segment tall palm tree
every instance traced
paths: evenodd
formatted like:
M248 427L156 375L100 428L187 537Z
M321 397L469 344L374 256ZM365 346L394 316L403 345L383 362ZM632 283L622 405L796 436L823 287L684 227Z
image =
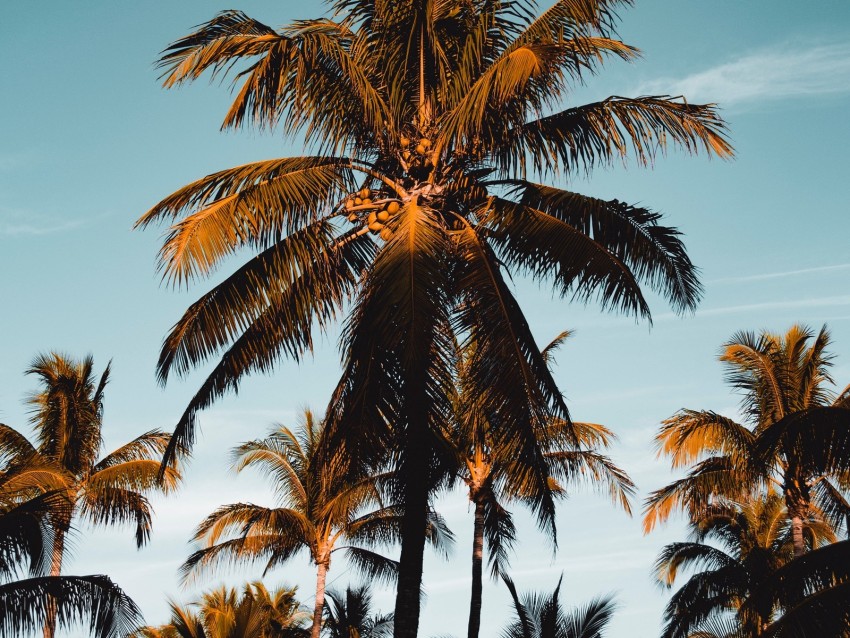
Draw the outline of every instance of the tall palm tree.
M497 434L502 430L510 430L500 424L500 414L490 413L486 395L479 395L469 369L475 355L474 343L458 351L456 361L455 425L450 443L456 458L459 477L467 487L469 500L474 504L472 559L472 584L468 630L468 638L477 638L480 626L483 582L482 578L484 545L486 538L492 577L504 573L510 548L515 540L515 530L512 517L505 505L529 500L524 479L533 470L548 474L551 491L564 496L567 486L586 480L595 488L607 489L614 501L630 513L629 497L634 494L635 487L627 474L598 450L606 448L614 437L613 433L602 425L551 418L537 433L540 453L536 458L544 464L539 468L529 468ZM551 360L554 350L568 338L570 332L563 332L540 352L547 362Z
M693 569L695 573L672 597L663 613L666 623L661 638L689 638L732 613L737 615L737 623L744 635L754 638L761 635L772 620L777 608L769 597L762 597L767 604L756 604L755 592L793 558L793 542L783 497L772 490L767 494L741 503L729 502L716 503L690 524L691 541L668 544L662 551L655 565L656 578L664 586L671 587L683 569ZM837 540L829 523L816 519L806 520L804 531L809 547L814 549Z
M806 519L819 511L837 528L846 525L850 511L847 494L850 489L850 386L836 396L829 388L831 356L827 353L829 334L824 326L816 335L806 327L795 325L782 337L765 331L758 335L745 332L737 334L726 344L720 358L728 367L727 379L742 395L743 424L711 411L683 410L666 420L656 439L660 454L670 455L674 469L696 463L686 476L653 493L647 501L644 525L646 532L679 508L690 511L692 517L718 497L741 499L775 485L781 490L792 527L795 556L801 556L806 550L803 530Z
M309 614L295 597L297 588L281 588L270 592L260 581L245 585L240 592L235 589L222 587L203 594L201 600L186 607L173 602L170 605L172 618L168 624L157 627L141 627L132 634L133 638L305 638L310 634L305 626L309 618Z
M32 414L31 423L36 433L35 445L12 427L0 423L0 456L7 465L6 471L19 499L26 500L44 490L35 483L47 481L55 489L65 490L69 506L51 516L54 527L52 560L50 570L52 577L61 575L67 533L74 519L81 518L95 525L134 525L136 544L140 547L149 539L151 524L151 509L146 496L154 492L168 493L176 489L181 476L174 462L161 469L159 459L169 444L170 435L156 430L147 432L102 458L103 396L109 377L109 365L98 379L91 356L79 361L56 353L37 356L26 373L37 376L41 387L29 398ZM53 621L48 619L44 635L49 638L54 632Z
M22 477L20 473L0 472L0 636L9 638L31 634L48 626L70 627L88 624L89 635L99 638L121 638L141 620L140 611L133 601L106 576L48 576L54 550L55 526L50 524L52 517L68 518L71 506L66 489L51 489L52 475L46 472L38 479L32 470L27 477L26 492L39 487L40 493L25 500L21 499ZM29 572L23 579L22 572Z
M394 505L385 505L381 498L381 482L386 476L374 476L351 482L341 470L338 458L320 454L324 426L307 410L301 427L297 434L280 424L267 438L246 443L234 450L234 469L239 472L250 466L271 477L280 506L271 508L249 503L239 503L222 506L200 524L193 539L206 545L188 559L182 569L186 577L196 576L201 569L228 563L239 565L247 561L264 560L266 571L285 562L302 550L306 550L317 569L315 603L311 636L319 638L324 606L326 578L334 552L344 551L352 564L373 579L394 579L398 563L362 546L398 542L402 509ZM427 534L436 546L445 549L452 540L440 517L432 513Z
M478 344L473 376L501 413L518 456L535 455L535 431L548 415L569 416L505 276L523 271L568 298L599 299L603 307L649 317L641 283L665 296L677 311L693 310L701 294L697 276L676 230L659 224L660 214L616 200L605 201L533 181L558 172L570 175L632 155L644 166L670 145L730 158L732 151L715 108L664 96L608 99L585 105L565 105L570 89L595 72L608 56L631 61L638 52L615 37L616 8L627 0L559 0L540 14L531 0L402 0L395 2L334 0L327 18L297 21L278 31L237 11L223 12L168 47L160 59L167 88L183 84L205 75L222 76L243 64L235 79L241 84L223 127L254 124L302 138L310 155L257 162L214 173L176 191L138 219L137 226L172 222L159 256L165 281L179 286L206 275L244 246L258 254L190 306L166 338L157 367L160 381L186 373L209 358L220 358L179 419L166 460L193 443L197 414L253 371L269 371L282 356L298 360L312 347L314 326L323 329L347 311L343 373L329 410L329 426L354 458L375 466L391 458L396 467L406 518L396 608L396 636L416 635L429 491L442 477L439 435L450 423L451 335ZM526 477L540 497L539 517L554 516L545 474ZM502 372L518 369L522 382Z
M393 623L393 613L383 615L373 613L372 604L372 596L368 586L362 586L354 589L348 587L344 593L329 590L324 612L325 616L324 627L329 638L388 638L392 635Z
M512 598L516 619L504 627L501 635L505 638L601 638L617 607L611 597L596 597L584 607L568 613L563 610L560 601L560 593L561 579L552 594L532 593L520 597L511 578L503 576Z

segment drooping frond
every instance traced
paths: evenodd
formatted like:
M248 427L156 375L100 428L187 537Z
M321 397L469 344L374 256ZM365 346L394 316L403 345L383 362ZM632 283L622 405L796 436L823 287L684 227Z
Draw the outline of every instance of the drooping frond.
M651 532L656 525L667 520L674 511L684 511L693 518L698 516L718 496L730 498L743 498L756 485L759 478L748 468L737 465L727 457L719 456L712 456L699 463L689 472L687 476L651 493L645 502L643 528L645 533Z
M51 609L56 609L58 626L69 629L81 625L88 626L89 635L99 638L122 638L134 630L142 621L141 612L134 602L106 576L63 576L31 578L0 585L0 635L12 638L40 630L44 627Z
M490 240L507 266L531 276L542 283L553 284L562 297L570 296L574 300L586 302L596 297L604 308L616 309L643 317L649 317L650 311L635 275L619 256L610 251L602 244L573 226L554 216L529 206L504 199L495 199L494 216L488 225L492 228Z
M723 158L731 158L734 152L726 137L725 125L712 105L695 105L666 96L649 96L636 98L612 97L603 101L572 108L519 125L499 139L494 139L488 150L494 161L502 172L524 171L528 157L537 174L561 169L572 172L582 169L588 171L598 164L606 165L633 152L642 166L651 163L659 151L663 152L672 143L692 154L702 150Z
M373 551L354 546L339 546L337 550L344 550L348 562L367 582L393 585L397 582L399 565L397 561L386 557Z
M266 249L290 234L327 215L354 183L347 159L320 157L294 157L254 163L215 173L184 187L159 203L137 221L136 226L143 227L162 218L175 218L183 211L193 211L169 228L159 256L160 267L166 280L175 285L185 284L192 279L205 276L223 259L244 246Z
M654 439L659 456L664 455L670 457L672 468L686 467L706 456L714 454L729 455L742 460L752 456L755 437L748 429L728 418L711 411L696 411L684 409L662 422L662 427Z
M362 268L373 246L371 240L365 237L348 237L329 247L325 253L315 255L296 279L272 299L273 303L244 329L225 352L218 363L194 396L177 425L163 459L164 466L180 453L189 451L193 442L197 413L207 407L217 398L231 390L237 390L242 377L253 372L268 372L283 354L302 353L312 345L311 334L315 321L321 325L333 318L354 290ZM201 338L196 345L187 336L185 348L197 348L200 353L207 347ZM193 323L192 314L199 309L194 307L187 312L187 323ZM167 339L164 349L176 347ZM210 330L214 335L218 327L212 326ZM179 323L175 330L181 330Z
M490 429L494 447L502 447L514 460L517 470L511 474L517 490L533 498L532 503L540 524L554 530L554 503L549 489L547 465L538 443L547 420L552 416L569 419L569 414L561 394L521 312L502 275L502 266L485 240L470 226L457 235L462 265L457 286L463 304L456 318L457 328L475 347L470 364L468 377L473 395L485 401L484 413L494 415ZM515 372L510 375L504 374L507 369Z
M88 485L79 504L80 514L94 525L128 525L135 528L135 540L138 547L142 547L150 538L152 518L152 510L149 502L145 496L133 489L111 486L104 481L103 485L97 482Z
M606 201L572 192L522 180L509 180L497 182L511 187L511 194L520 204L553 217L591 238L627 266L634 278L665 297L675 310L682 312L694 310L701 297L702 289L697 276L697 270L687 255L678 230L660 224L661 214L616 200Z

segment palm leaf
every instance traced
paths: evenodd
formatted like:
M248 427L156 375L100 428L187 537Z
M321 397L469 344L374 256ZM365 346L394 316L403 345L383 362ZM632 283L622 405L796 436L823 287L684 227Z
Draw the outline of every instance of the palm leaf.
M132 600L106 576L63 576L33 578L0 585L0 635L11 637L42 630L51 611L55 609L58 626L68 628L81 624L86 624L91 635L100 638L120 638L127 635L142 622L141 611Z

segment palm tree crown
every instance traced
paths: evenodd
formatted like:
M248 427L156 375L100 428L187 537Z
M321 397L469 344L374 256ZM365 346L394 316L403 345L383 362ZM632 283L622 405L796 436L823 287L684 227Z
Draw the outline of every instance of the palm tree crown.
M381 497L381 483L386 476L372 476L353 482L348 480L337 458L318 454L324 426L307 410L298 434L281 425L266 438L245 443L234 450L234 468L239 471L252 466L272 478L279 506L270 508L248 503L223 505L199 525L194 540L203 542L206 547L192 554L182 569L187 577L197 575L199 570L226 562L236 565L244 561L264 560L266 572L290 559L301 550L306 550L318 570L312 636L318 638L324 605L325 580L334 553L344 551L352 564L371 579L395 579L397 563L363 546L398 542L402 507L384 504ZM435 545L444 548L453 540L439 517L433 512L427 530L422 530L423 536L427 534Z
M771 621L776 610L771 600L759 605L753 595L782 567L794 558L793 538L782 496L774 491L742 503L719 502L707 509L699 519L690 523L692 541L665 545L655 565L656 575L660 583L668 587L672 586L681 570L691 568L695 573L674 595L667 606L664 615L667 622L661 638L687 638L719 621L729 612L737 612L737 623L746 636L761 636L764 629ZM811 549L836 541L836 537L828 523L816 518L805 522L804 533Z
M802 326L793 326L785 335L740 333L725 345L721 359L728 367L727 379L742 395L743 425L711 411L682 410L666 421L656 439L661 453L670 455L674 468L696 463L686 477L653 493L647 501L645 529L650 530L659 521L665 520L675 508L684 508L694 518L718 496L742 500L776 484L784 495L787 514L792 522L795 552L798 557L805 551L803 532L804 520L820 514L837 529L846 524L850 509L846 495L850 485L850 387L836 396L827 386L833 382L828 371L831 358L827 353L829 335L825 327L816 334Z
M732 151L714 107L666 97L612 98L588 105L564 107L572 86L596 71L607 56L631 61L638 51L615 38L616 0L558 0L540 15L530 0L399 1L336 0L329 17L295 22L277 31L237 11L225 11L166 49L161 59L166 87L228 73L241 62L240 89L223 123L226 128L252 123L302 137L313 155L258 162L214 173L174 192L138 220L139 227L164 220L172 223L159 256L165 279L177 286L206 275L237 250L247 247L258 254L193 304L167 335L158 366L160 380L184 374L210 357L221 357L178 421L166 460L193 441L197 413L237 385L246 373L270 370L282 356L298 360L313 346L313 327L323 328L347 311L343 371L327 420L336 442L369 466L394 461L408 518L401 558L396 635L415 635L428 494L442 475L438 441L450 422L451 336L478 344L472 375L502 417L516 456L534 457L536 430L550 414L566 419L569 414L505 278L509 272L524 272L564 295L647 317L650 312L640 284L662 293L677 310L693 310L701 293L696 273L675 230L660 224L658 213L615 200L605 201L532 181L529 177L582 171L633 154L644 165L668 145L730 157ZM546 475L528 475L526 480L541 497L541 516L551 516ZM517 369L520 380L501 373Z
M95 525L134 525L136 544L141 547L150 537L152 511L146 495L157 492L168 493L176 489L181 477L174 461L161 468L159 459L169 444L170 436L155 429L147 432L102 458L103 396L109 377L109 365L98 379L91 356L79 361L55 353L37 356L27 373L37 376L42 387L29 398L36 437L35 445L13 428L0 423L0 458L4 462L5 488L12 499L22 503L44 493L56 491L64 494L68 505L51 512L50 521L53 526L50 575L57 578L61 573L67 535L75 518L81 518ZM56 618L55 613L48 613L45 637L53 636Z
M188 607L170 603L172 619L168 624L157 627L152 626L139 628L132 634L133 638L306 638L310 633L304 626L310 615L296 599L296 588L282 588L270 591L260 582L245 584L241 592L223 587L204 593L199 601Z

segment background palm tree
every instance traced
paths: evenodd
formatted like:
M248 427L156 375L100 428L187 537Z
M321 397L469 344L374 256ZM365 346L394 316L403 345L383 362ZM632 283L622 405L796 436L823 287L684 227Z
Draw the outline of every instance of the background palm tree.
M324 613L324 627L329 638L387 638L392 635L393 625L393 613L382 615L374 612L372 608L372 596L368 586L361 586L354 589L348 587L344 593L328 590Z
M222 587L203 594L201 600L187 607L171 602L171 621L164 626L139 628L133 634L133 638L304 638L310 634L306 626L310 615L296 599L297 588L282 588L270 591L260 582L254 582L245 585L240 592L235 589Z
M16 637L31 634L48 626L70 628L87 623L89 634L98 638L117 638L125 636L141 619L140 611L133 601L106 576L48 576L55 549L53 541L57 529L50 521L58 516L64 520L70 516L71 505L66 489L50 490L50 472L42 475L41 492L27 499L21 499L21 474L2 472L0 476L0 582L0 632L0 636ZM29 472L27 493L34 487L35 472Z
M10 497L22 502L47 489L64 490L69 506L51 514L53 546L50 574L57 577L61 574L67 534L74 519L81 518L95 525L134 525L137 546L142 546L149 537L151 526L151 509L145 495L155 492L168 493L177 488L181 476L174 462L161 469L159 459L171 440L168 434L153 429L102 458L103 396L109 377L109 365L98 380L90 355L79 362L56 352L36 357L27 373L37 377L42 387L29 398L32 411L31 423L36 433L36 445L13 428L0 423L0 458L4 463ZM44 636L51 637L54 631L53 621L48 617Z
M784 496L787 514L792 524L795 557L805 552L804 523L813 514L820 513L837 529L846 524L850 509L846 493L850 486L850 394L846 389L837 396L826 386L833 382L828 372L831 356L827 354L829 335L825 327L816 335L805 326L793 326L785 335L740 333L725 345L720 359L728 365L727 379L742 395L743 425L711 411L682 410L666 421L656 439L660 454L670 455L674 469L696 463L686 477L654 492L647 501L644 527L647 532L677 509L689 510L692 518L719 496L741 499L776 485Z
M477 344L472 377L488 394L506 429L498 435L522 458L536 455L536 431L550 414L567 420L568 411L504 277L509 272L524 272L564 295L643 316L650 314L640 283L662 294L678 310L693 310L701 293L696 273L675 230L659 224L659 214L615 200L605 201L528 180L529 174L574 173L633 154L644 165L669 144L730 158L732 151L714 107L666 97L616 98L564 109L570 87L597 70L607 55L630 61L638 51L615 38L616 0L560 0L540 14L531 0L399 1L336 0L327 18L298 21L277 31L237 11L224 12L167 48L161 59L166 87L230 72L241 60L240 88L223 126L253 123L303 137L313 155L253 163L209 175L168 196L137 221L139 227L163 220L173 221L160 254L164 278L176 286L207 275L228 256L245 246L259 253L189 308L166 338L158 368L160 380L184 374L210 357L221 357L178 421L165 461L192 444L197 413L237 385L245 373L270 370L283 355L297 360L312 347L314 325L323 328L350 308L343 340L343 375L330 405L328 420L336 442L368 467L393 461L405 517L396 608L396 636L416 635L429 493L445 475L440 440L450 421L452 335ZM554 516L545 472L525 476L525 481L539 497L538 517ZM522 383L502 372L518 369Z
M664 547L655 565L656 578L664 586L671 587L682 569L692 569L696 572L671 598L664 612L665 624L661 638L688 638L707 630L726 616L737 615L736 622L743 634L752 638L763 635L777 608L769 597L762 597L766 604L760 605L750 596L773 577L778 570L792 560L794 554L791 530L782 496L774 491L741 503L729 502L716 503L690 524L692 541L672 543ZM822 520L806 520L804 531L809 547L816 548L836 541L831 525Z
M512 580L503 576L512 598L516 618L502 629L502 638L602 638L605 628L610 621L616 606L610 597L599 597L592 600L584 607L568 613L563 610L559 599L561 579L552 594L532 593L520 597Z
M480 626L483 582L482 576L484 544L486 538L491 575L496 578L507 567L508 553L516 538L512 516L505 506L511 502L523 502L533 507L536 501L530 495L523 478L533 471L548 473L550 490L557 495L566 495L566 486L585 480L595 488L608 490L613 500L630 513L629 498L636 489L627 474L598 450L608 447L614 436L610 430L598 424L573 422L552 417L538 432L539 454L534 458L544 464L539 469L525 466L526 459L514 457L512 447L505 445L492 433L500 431L500 414L488 412L490 406L486 396L475 393L478 389L469 377L469 367L475 355L475 344L470 344L458 350L455 367L456 383L454 427L450 444L456 457L459 478L467 485L469 499L474 505L472 572L468 638L477 638ZM564 331L540 352L550 363L554 350L564 342L570 333ZM554 521L548 519L546 531L555 537Z
M348 479L338 456L319 455L324 425L314 419L311 411L306 411L299 431L295 433L280 424L267 438L246 443L234 449L234 468L237 472L249 467L255 468L274 479L273 487L281 506L272 508L246 503L224 505L206 518L197 529L194 540L203 542L206 547L194 553L183 566L184 576L196 575L199 569L227 562L238 565L246 561L265 560L265 572L287 561L304 548L317 568L315 604L311 636L318 638L321 628L326 578L334 552L345 551L350 562L371 579L394 579L398 563L360 545L390 544L398 541L402 507L383 504L381 497L381 481L387 476L371 476L353 482ZM428 530L422 530L436 546L445 550L453 540L440 517L432 512Z

